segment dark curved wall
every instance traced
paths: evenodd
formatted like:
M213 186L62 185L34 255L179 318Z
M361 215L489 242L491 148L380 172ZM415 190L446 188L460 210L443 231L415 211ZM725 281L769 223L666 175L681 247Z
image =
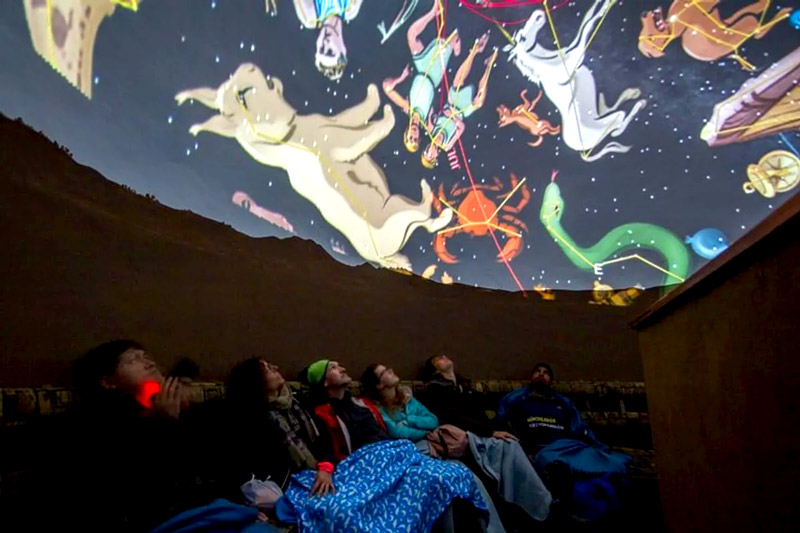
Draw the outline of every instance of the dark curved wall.
M236 360L259 354L279 363L289 377L318 357L341 359L355 376L370 362L385 361L408 379L418 373L424 359L439 349L447 349L467 374L483 378L523 378L537 359L552 361L559 379L641 380L642 372L635 335L626 324L654 298L656 293L647 292L629 308L589 305L589 292L559 292L555 302L545 302L534 292L523 295L439 284L371 267L349 267L338 263L312 242L295 239L255 239L188 212L170 209L108 181L94 171L73 162L66 153L20 123L1 118L0 122L0 242L7 258L0 263L0 387L68 383L70 362L93 344L115 337L139 338L166 367L185 355L196 360L206 378L223 379Z

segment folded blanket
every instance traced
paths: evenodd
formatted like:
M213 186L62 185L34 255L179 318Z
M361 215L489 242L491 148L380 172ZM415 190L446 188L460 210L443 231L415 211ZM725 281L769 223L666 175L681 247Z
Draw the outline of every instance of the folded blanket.
M497 483L497 490L504 500L518 505L536 520L543 521L548 517L552 497L531 463L518 441L509 442L496 438L484 438L468 432L469 445L474 459L483 472Z
M559 439L545 447L536 455L534 460L537 470L544 471L547 464L556 461L561 461L567 464L572 472L580 474L601 475L606 473L625 474L627 470L627 465L631 458L627 455L572 439Z
M400 440L378 442L358 449L338 465L332 479L337 493L323 497L309 497L315 474L309 470L294 475L285 496L296 510L301 531L328 532L413 532L430 531L434 523L455 498L461 498L469 501L478 508L485 511L487 507L469 470L461 464L442 461L422 456L411 441Z

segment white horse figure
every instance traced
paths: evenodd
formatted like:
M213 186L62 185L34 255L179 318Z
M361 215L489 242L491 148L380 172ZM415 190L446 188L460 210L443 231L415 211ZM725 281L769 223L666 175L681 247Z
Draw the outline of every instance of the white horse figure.
M582 21L575 39L561 50L550 50L537 43L538 34L547 22L545 11L538 9L534 11L522 29L518 30L513 37L516 44L507 46L504 50L510 52L509 61L513 61L524 76L542 87L547 97L559 110L562 120L562 136L566 145L580 153L583 160L589 162L596 160L608 153L625 153L631 148L614 141L608 143L595 153L591 153L608 136L617 137L623 133L633 118L647 104L645 99L638 99L629 113L617 109L623 102L639 98L641 91L633 87L624 90L612 106L607 106L604 95L597 92L594 78L590 69L583 64L588 44L593 30L616 0L595 0Z

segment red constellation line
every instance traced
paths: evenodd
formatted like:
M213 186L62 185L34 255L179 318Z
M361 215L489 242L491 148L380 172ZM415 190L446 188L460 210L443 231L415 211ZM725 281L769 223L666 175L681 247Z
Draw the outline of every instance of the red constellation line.
M498 9L518 7L529 5L538 5L543 3L543 0L508 0L490 1L482 3L478 3L467 0L460 0L460 4L467 8L469 11L483 19L503 27L524 24L529 19L527 18L510 21L501 21L489 16L483 14L480 10L491 9ZM571 0L563 0L550 8L552 11L567 4Z
M488 225L488 229L498 251L499 255L524 297L527 297L525 290L507 259L502 254L502 249L493 229ZM468 161L467 155L460 136L457 141L461 152L465 170L469 179L473 191L478 194L477 189ZM444 9L442 15L441 27L439 33L443 35L445 30L446 20L445 14L447 10L448 4L447 0L444 0ZM447 72L445 70L443 78L445 85L445 90L449 95L449 81ZM484 220L488 220L488 218L482 202L478 202Z

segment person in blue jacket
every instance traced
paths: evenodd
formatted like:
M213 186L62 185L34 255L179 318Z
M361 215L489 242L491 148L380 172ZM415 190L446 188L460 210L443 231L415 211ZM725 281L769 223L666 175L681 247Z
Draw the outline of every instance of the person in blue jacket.
M548 363L538 363L531 374L531 381L529 385L511 392L500 401L497 416L498 421L507 424L509 429L520 438L521 444L550 489L559 498L574 498L584 480L597 479L622 478L626 473L630 457L614 451L598 441L570 400L552 389L553 371ZM616 497L611 486L604 483L608 507L616 507ZM586 502L577 501L578 507ZM600 514L595 508L592 514Z
M511 392L501 399L497 413L497 418L500 423L506 423L519 438L529 456L534 457L543 449L557 440L567 438L590 444L599 444L570 400L554 391L552 387L553 372L549 364L538 363L531 374L529 385Z
M467 445L464 455L456 457L471 464L478 485L489 508L490 517L487 532L503 532L502 520L479 474L490 480L503 500L517 505L534 520L541 521L547 518L552 498L515 438L505 439L489 437L480 437L466 430ZM362 393L376 401L390 437L414 440L422 453L429 449L428 433L440 426L438 418L413 396L409 388L401 384L393 369L381 364L371 364L364 372L361 379Z
M391 368L381 364L371 364L364 372L361 379L362 388L365 396L372 398L376 401L387 428L388 435L394 438L408 439L415 442L422 441L431 430L436 429L439 425L438 418L413 396L410 389L406 386L398 385L400 380Z

